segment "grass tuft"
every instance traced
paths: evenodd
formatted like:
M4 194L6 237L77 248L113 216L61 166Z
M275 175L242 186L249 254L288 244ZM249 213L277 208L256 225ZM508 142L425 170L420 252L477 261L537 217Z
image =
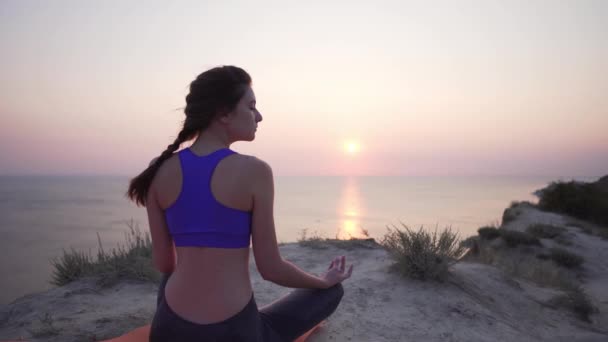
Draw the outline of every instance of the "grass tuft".
M556 297L551 300L550 303L559 307L564 307L576 314L578 318L587 322L591 322L590 317L593 313L597 312L597 308L592 304L590 299L581 286L572 286L566 290L565 294Z
M340 249L349 250L360 248L377 248L379 247L375 240L369 237L368 231L364 229L362 231L365 238L336 239L324 238L315 230L312 235L308 235L308 229L303 229L300 236L296 242L301 246L316 249L326 249L333 246Z
M501 234L502 239L506 242L507 246L511 247L515 247L519 245L529 245L527 246L534 245L541 246L539 239L529 233L512 230L508 230L502 229Z
M465 239L461 241L460 242L460 246L462 246L464 248L475 248L475 247L478 243L479 237L477 236L470 236Z
M584 258L565 249L561 248L551 248L549 250L551 259L558 265L563 267L570 268L580 268L580 267L584 261Z
M465 247L459 244L458 234L451 231L449 227L438 233L436 228L432 233L425 230L421 227L418 231L413 231L402 223L403 230L395 226L387 226L388 232L383 238L380 244L386 249L394 261L394 263L391 268L408 277L423 280L436 280L441 281L445 279L448 273L448 268L449 264L460 258L466 249Z
M326 249L328 246L324 243L326 239L321 236L317 231L314 231L312 235L308 235L308 229L302 229L300 239L299 237L297 241L300 246L307 247L315 249Z
M34 329L27 329L34 338L47 338L59 335L61 330L54 326L54 322L53 317L50 313L45 313L44 317L38 315L38 320L39 322Z
M97 257L93 258L90 253L74 250L64 251L60 257L51 260L53 271L51 277L51 283L57 286L61 286L81 278L90 276L97 277L100 286L111 286L122 279L132 279L158 282L160 278L159 272L155 270L152 264L152 243L148 233L142 233L136 224L132 220L126 223L129 229L125 234L125 245L120 244L108 252L104 250L98 233L98 250Z
M500 230L495 227L489 226L485 226L478 229L478 233L481 238L487 240L492 240L499 237L501 235Z
M51 275L51 284L58 286L62 286L85 276L90 275L91 268L94 263L90 254L72 249L68 252L64 249L61 256L59 258L55 258L50 261L53 267L53 271Z
M527 232L539 238L553 239L559 236L567 230L563 227L545 224L532 224L526 228L526 232Z

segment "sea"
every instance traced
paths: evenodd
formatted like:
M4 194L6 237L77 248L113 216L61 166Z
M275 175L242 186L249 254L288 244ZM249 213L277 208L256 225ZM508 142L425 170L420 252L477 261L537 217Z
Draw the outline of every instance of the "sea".
M449 227L463 239L474 234L480 226L500 224L503 211L513 201L537 201L532 192L556 180L595 180L595 178L559 178L548 176L410 177L403 176L385 177L345 177L279 176L275 178L275 228L279 242L294 242L304 235L346 239L368 236L380 240L389 227L408 227L412 229L441 229ZM71 249L96 253L100 241L105 250L124 242L129 226L135 226L144 232L148 231L145 208L135 206L124 197L130 177L122 176L0 176L0 280L0 304L7 304L19 297L51 288L52 259Z

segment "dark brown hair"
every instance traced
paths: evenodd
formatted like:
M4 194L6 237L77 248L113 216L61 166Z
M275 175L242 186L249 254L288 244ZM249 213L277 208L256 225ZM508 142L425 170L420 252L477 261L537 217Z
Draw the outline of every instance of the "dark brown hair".
M182 143L193 139L210 125L213 119L233 110L251 84L251 78L247 72L240 68L233 66L221 66L202 72L190 85L190 92L186 97L185 118L182 128L174 142L167 147L143 172L131 180L126 196L139 205L145 206L149 188L158 170L164 161L168 159L174 152L178 150Z

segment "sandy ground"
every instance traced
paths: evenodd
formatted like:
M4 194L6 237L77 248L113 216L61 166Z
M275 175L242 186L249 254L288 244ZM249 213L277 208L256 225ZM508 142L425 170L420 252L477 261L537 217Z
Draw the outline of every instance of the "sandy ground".
M460 261L451 267L451 275L445 283L424 282L406 279L388 271L391 260L382 248L359 248L344 250L333 247L314 249L293 244L287 244L280 247L283 257L314 273L321 273L333 257L344 254L356 266L351 279L344 282L345 295L337 310L324 327L310 338L310 342L374 341L608 341L608 241L584 234L578 228L568 227L574 242L569 248L586 257L584 287L600 310L592 316L592 323L582 322L570 312L547 304L551 298L561 293L559 290L539 287L525 281L508 277L500 269L484 264ZM92 341L113 337L149 322L155 309L156 285L125 281L111 288L101 289L91 280L83 280L42 293L26 296L0 308L0 340L23 337L31 341ZM289 292L290 290L262 280L255 268L252 257L251 271L256 300L260 307ZM549 222L567 225L567 218L525 207L520 207L517 219L504 228L521 229L531 222Z

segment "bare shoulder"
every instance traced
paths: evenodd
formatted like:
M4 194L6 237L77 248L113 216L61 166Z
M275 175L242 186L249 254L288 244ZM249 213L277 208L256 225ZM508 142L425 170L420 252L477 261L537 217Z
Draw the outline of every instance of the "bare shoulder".
M156 174L154 178L153 185L155 182L157 186L162 186L170 182L181 179L181 167L178 155L178 153L174 153L174 154L162 163ZM150 165L155 162L158 158L154 158L150 163Z
M272 178L272 170L269 164L261 159L254 156L247 155L241 154L237 154L234 159L235 165L246 174L249 179L253 181L257 181L265 178Z

